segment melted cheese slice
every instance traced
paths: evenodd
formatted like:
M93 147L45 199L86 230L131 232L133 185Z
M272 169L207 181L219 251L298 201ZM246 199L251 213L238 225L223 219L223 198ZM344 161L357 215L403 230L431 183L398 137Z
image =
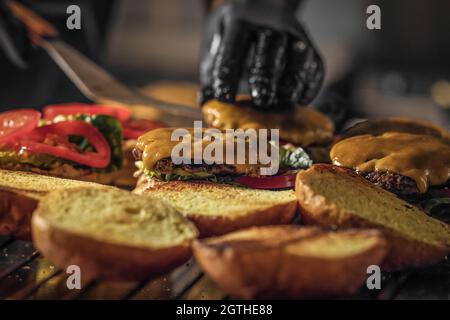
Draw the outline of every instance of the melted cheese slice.
M356 136L339 142L332 149L330 155L334 164L354 169L358 171L366 172L377 171L383 172L390 171L409 177L415 181L420 192L425 193L430 185L441 185L446 183L450 178L450 146L441 139L433 136L391 132L387 132L379 136L369 135Z
M240 128L245 129L249 128L256 129L280 129L280 138L287 141L295 144L301 147L306 147L315 144L325 144L331 142L334 130L334 126L330 119L323 114L311 108L302 107L298 107L291 111L279 113L273 113L261 112L256 110L250 106L245 104L245 97L241 97L238 101L242 102L237 105L220 102L216 100L212 100L204 105L202 111L206 122L209 126L223 130L226 129L236 129Z
M371 119L360 122L347 129L347 130L340 135L340 140L354 136L369 134L375 135L377 136L387 132L398 132L414 134L427 135L435 136L444 140L450 144L450 134L447 130L427 121L404 117L389 117L391 118Z
M137 142L136 147L143 152L142 159L144 167L149 170L153 170L157 162L163 159L171 158L173 149L183 141L182 137L175 141L171 141L172 133L176 128L161 128L150 131L139 138ZM228 134L222 132L219 138L223 146L223 163L232 164L235 168L236 172L248 175L259 175L260 168L267 166L260 163L258 158L250 164L250 152L257 151L256 146L249 143L248 139L245 140L245 151L238 149L238 139L234 138ZM206 137L205 133L201 140L195 141L193 128L183 129L188 131L186 135L190 138L191 148L190 160L198 159L203 163L207 161L214 162L215 153L204 153L205 148L212 143L212 139ZM226 159L226 150L228 141L233 141L234 145L234 149L233 158L229 160ZM267 142L267 154L270 154L271 146ZM279 154L279 149L272 146L277 155ZM199 154L195 154L194 149L203 151ZM243 159L238 159L236 155L244 155ZM207 129L201 130L204 134ZM209 154L213 157L208 157Z

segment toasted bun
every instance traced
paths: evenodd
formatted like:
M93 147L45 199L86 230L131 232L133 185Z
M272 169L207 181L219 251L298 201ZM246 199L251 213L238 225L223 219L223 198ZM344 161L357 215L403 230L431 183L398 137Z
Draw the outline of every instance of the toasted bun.
M301 147L306 147L317 144L321 145L331 143L333 136L334 126L331 120L325 115L318 111L311 108L303 107L296 107L295 109L280 113L266 113L256 110L245 102L249 99L245 96L238 98L238 104L234 105L212 100L205 104L202 109L205 122L211 127L221 129L236 129L240 128L245 129L279 129L280 139L285 140Z
M386 244L380 232L368 230L326 231L319 228L294 226L281 226L255 227L239 231L219 237L196 241L193 247L196 259L206 273L226 292L232 295L245 298L293 298L327 296L333 296L353 293L359 288L367 277L367 266L380 264L387 250Z
M339 141L353 136L364 135L364 134L381 135L387 132L395 132L430 135L441 138L449 143L450 143L450 132L430 122L411 118L401 117L391 117L393 118L376 119L372 119L360 122L345 130L338 138Z
M450 251L450 227L443 223L428 216L424 212L402 200L394 195L372 184L349 169L322 164L313 166L307 170L299 172L296 183L296 192L301 210L301 215L305 223L326 226L336 226L342 228L352 228L356 227L371 228L377 228L383 231L391 247L390 251L384 262L383 268L389 270L412 266L419 266L434 263L445 257Z
M71 190L61 190L50 193L41 200L32 219L32 230L33 242L40 252L58 267L65 268L70 265L76 265L80 267L83 276L88 279L139 280L166 272L186 261L191 255L190 243L197 235L197 231L191 223L174 209L157 199L137 196L126 191L115 189L78 188Z
M142 177L134 193L148 195L167 201L196 225L202 237L222 234L250 226L278 224L287 224L293 219L297 206L294 191L274 191L250 189L224 184L204 182L188 182L184 181L158 182Z
M92 183L46 176L33 173L4 170L0 170L0 235L7 235L22 239L30 239L31 216L40 199L48 193L53 190L73 189L79 187L85 187L110 188L108 187Z

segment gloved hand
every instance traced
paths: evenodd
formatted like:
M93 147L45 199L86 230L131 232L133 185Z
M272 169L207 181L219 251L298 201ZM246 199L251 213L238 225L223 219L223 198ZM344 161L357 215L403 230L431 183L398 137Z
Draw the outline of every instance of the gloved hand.
M299 21L295 18L295 13L299 0L226 0L208 14L200 67L202 89L201 104L213 98L226 102L234 102L239 89L240 80L247 79L248 89L255 106L261 109L284 109L300 104L308 104L317 96L323 81L324 73L323 62Z
M12 13L9 6L9 0L0 0L0 50L4 51L8 59L18 67L21 68L26 68L27 64L26 61L31 48L31 43L29 39L27 29Z

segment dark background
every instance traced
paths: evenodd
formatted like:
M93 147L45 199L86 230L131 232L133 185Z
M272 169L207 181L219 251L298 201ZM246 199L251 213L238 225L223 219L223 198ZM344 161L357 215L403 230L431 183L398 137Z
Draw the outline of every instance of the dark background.
M450 107L450 1L446 0L396 0L374 1L350 0L311 0L304 3L299 14L324 57L327 68L326 87L323 91L336 93L343 98L344 107L350 109L353 117L396 115L407 115L430 120L448 127ZM34 9L58 27L65 41L69 42L129 85L142 86L156 80L187 80L196 82L198 75L198 61L204 15L201 0L93 0L89 1L43 0L28 0ZM30 57L30 67L26 70L19 70L13 66L0 53L0 110L20 107L38 107L55 102L81 101L85 99L41 50L36 49ZM65 26L67 16L66 9L69 4L78 4L82 11L82 30L68 31ZM381 7L382 19L382 30L367 30L366 25L366 7L371 4L377 4Z

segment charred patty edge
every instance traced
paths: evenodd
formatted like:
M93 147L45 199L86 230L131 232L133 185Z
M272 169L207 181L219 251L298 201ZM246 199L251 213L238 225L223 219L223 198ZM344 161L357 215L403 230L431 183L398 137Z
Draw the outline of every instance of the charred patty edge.
M403 196L417 196L421 194L419 190L415 181L411 178L392 171L375 171L367 172L355 171L367 180L376 185L381 187L386 190L398 195Z

